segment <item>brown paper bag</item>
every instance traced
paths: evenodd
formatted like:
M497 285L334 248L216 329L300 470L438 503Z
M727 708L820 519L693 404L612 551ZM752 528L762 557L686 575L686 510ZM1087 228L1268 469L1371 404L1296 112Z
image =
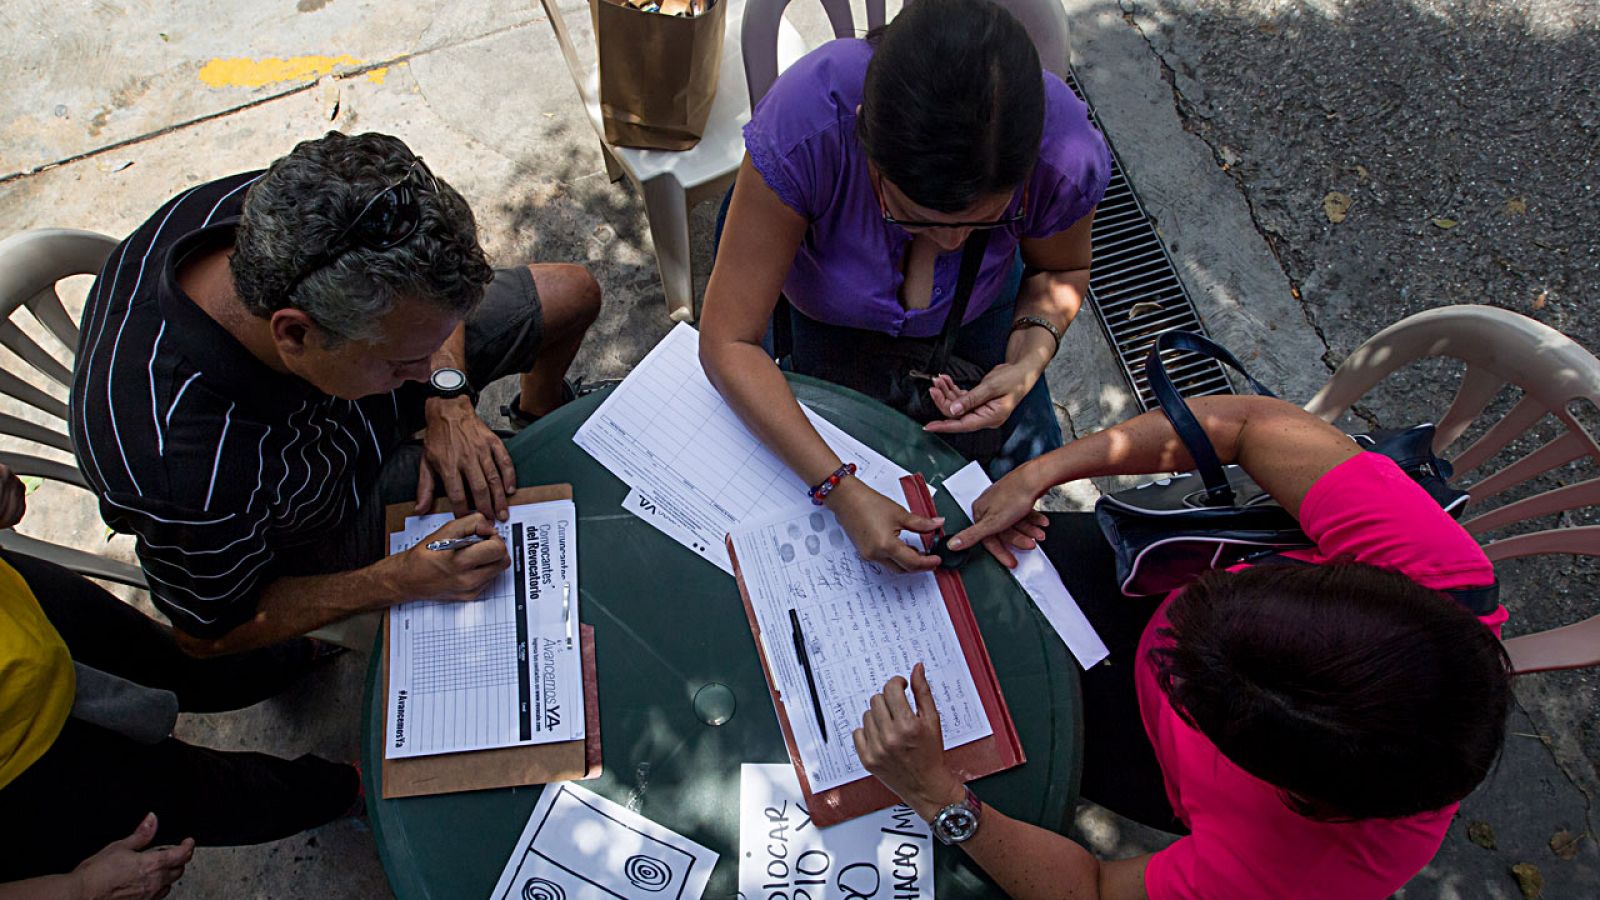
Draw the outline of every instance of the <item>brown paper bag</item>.
M698 16L682 17L633 9L618 0L590 0L599 61L600 105L608 144L649 149L684 150L693 147L702 137L717 89L728 0L719 0Z

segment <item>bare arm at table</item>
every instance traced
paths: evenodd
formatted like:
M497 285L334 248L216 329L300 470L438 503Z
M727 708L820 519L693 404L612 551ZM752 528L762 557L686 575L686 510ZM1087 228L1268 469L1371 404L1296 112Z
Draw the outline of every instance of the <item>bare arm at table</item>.
M786 278L808 226L804 218L788 207L765 182L747 156L741 166L714 267L706 290L700 339L700 359L710 381L755 435L807 484L819 484L843 463L805 417L784 376L761 344ZM847 477L826 500L863 557L913 569L932 568L938 559L917 552L897 538L901 528L924 532L936 527L932 521L912 514L857 479Z
M1192 458L1161 410L1154 410L1074 442L1019 467L983 493L974 503L975 523L952 540L964 545L981 540L1004 564L1014 564L1006 545L1027 549L1028 541L1010 529L1031 515L1034 502L1053 485L1089 477L1181 471L1193 468ZM1200 397L1188 402L1223 464L1236 463L1291 514L1298 517L1300 506L1312 485L1332 468L1362 451L1343 432L1289 403L1272 398L1248 396Z
M1151 855L1102 863L1083 847L1065 836L1008 816L987 805L981 811L978 832L959 846L1012 897L1024 900L1051 898L1145 900L1144 874ZM896 675L873 698L852 738L863 765L926 821L931 822L944 807L962 800L966 794L960 780L945 764L939 712L922 663L914 667L909 680ZM905 696L908 686L916 700L915 710Z
M217 638L199 638L177 630L174 635L181 648L192 656L214 656L251 650L303 634L361 613L381 610L396 604L421 599L468 601L475 599L485 586L510 564L507 550L488 518L476 513L451 521L404 553L388 556L368 566L347 572L314 576L285 576L267 583L259 595L254 616ZM459 550L432 551L424 545L432 540L462 537L473 534L480 534L489 539Z

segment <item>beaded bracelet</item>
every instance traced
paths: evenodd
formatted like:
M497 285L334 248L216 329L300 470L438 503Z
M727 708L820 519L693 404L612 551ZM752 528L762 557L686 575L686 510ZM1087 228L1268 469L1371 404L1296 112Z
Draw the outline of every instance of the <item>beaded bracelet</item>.
M845 477L856 474L857 466L853 463L845 463L829 476L817 485L808 489L808 495L814 505L822 506L826 498Z

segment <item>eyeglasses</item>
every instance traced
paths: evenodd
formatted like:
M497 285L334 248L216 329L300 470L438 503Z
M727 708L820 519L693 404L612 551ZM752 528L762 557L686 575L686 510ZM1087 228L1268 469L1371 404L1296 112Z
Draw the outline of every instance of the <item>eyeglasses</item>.
M438 193L438 183L420 157L415 157L405 173L372 196L355 217L292 281L284 294L290 297L307 277L330 265L345 253L356 247L377 251L389 250L403 243L415 234L421 223L421 208L418 191L424 187Z
M879 202L881 215L885 223L907 229L953 228L968 229L976 231L1001 229L1019 225L1024 221L1027 203L1027 185L1023 187L1020 200L1015 211L1011 214L996 220L972 221L934 221L899 219L889 213L881 188L875 178L873 184Z

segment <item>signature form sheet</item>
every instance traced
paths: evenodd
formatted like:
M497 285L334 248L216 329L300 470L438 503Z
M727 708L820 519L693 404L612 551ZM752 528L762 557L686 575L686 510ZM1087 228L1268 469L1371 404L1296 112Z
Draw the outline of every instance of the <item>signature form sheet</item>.
M579 626L576 511L571 500L511 506L509 521L495 525L510 552L511 566L490 583L478 599L468 602L416 601L392 607L389 612L389 680L386 757L396 758L574 740L585 736L581 652L576 632ZM447 513L407 518L403 530L391 536L390 554L406 551L454 517Z
M733 531L734 548L760 631L760 641L813 793L867 777L851 738L871 700L895 674L909 678L913 665L922 662L938 706L947 750L990 735L992 730L933 573L895 573L860 558L830 511L808 506L791 510ZM816 682L826 738L822 734L795 638L795 620Z
M684 546L732 575L723 538L742 520L760 518L805 500L808 487L750 432L707 379L698 358L698 332L681 322L649 353L574 435L573 441L632 488L623 505ZM845 460L858 464L857 477L892 499L903 496L897 480L907 472L802 405L803 410L826 442Z

